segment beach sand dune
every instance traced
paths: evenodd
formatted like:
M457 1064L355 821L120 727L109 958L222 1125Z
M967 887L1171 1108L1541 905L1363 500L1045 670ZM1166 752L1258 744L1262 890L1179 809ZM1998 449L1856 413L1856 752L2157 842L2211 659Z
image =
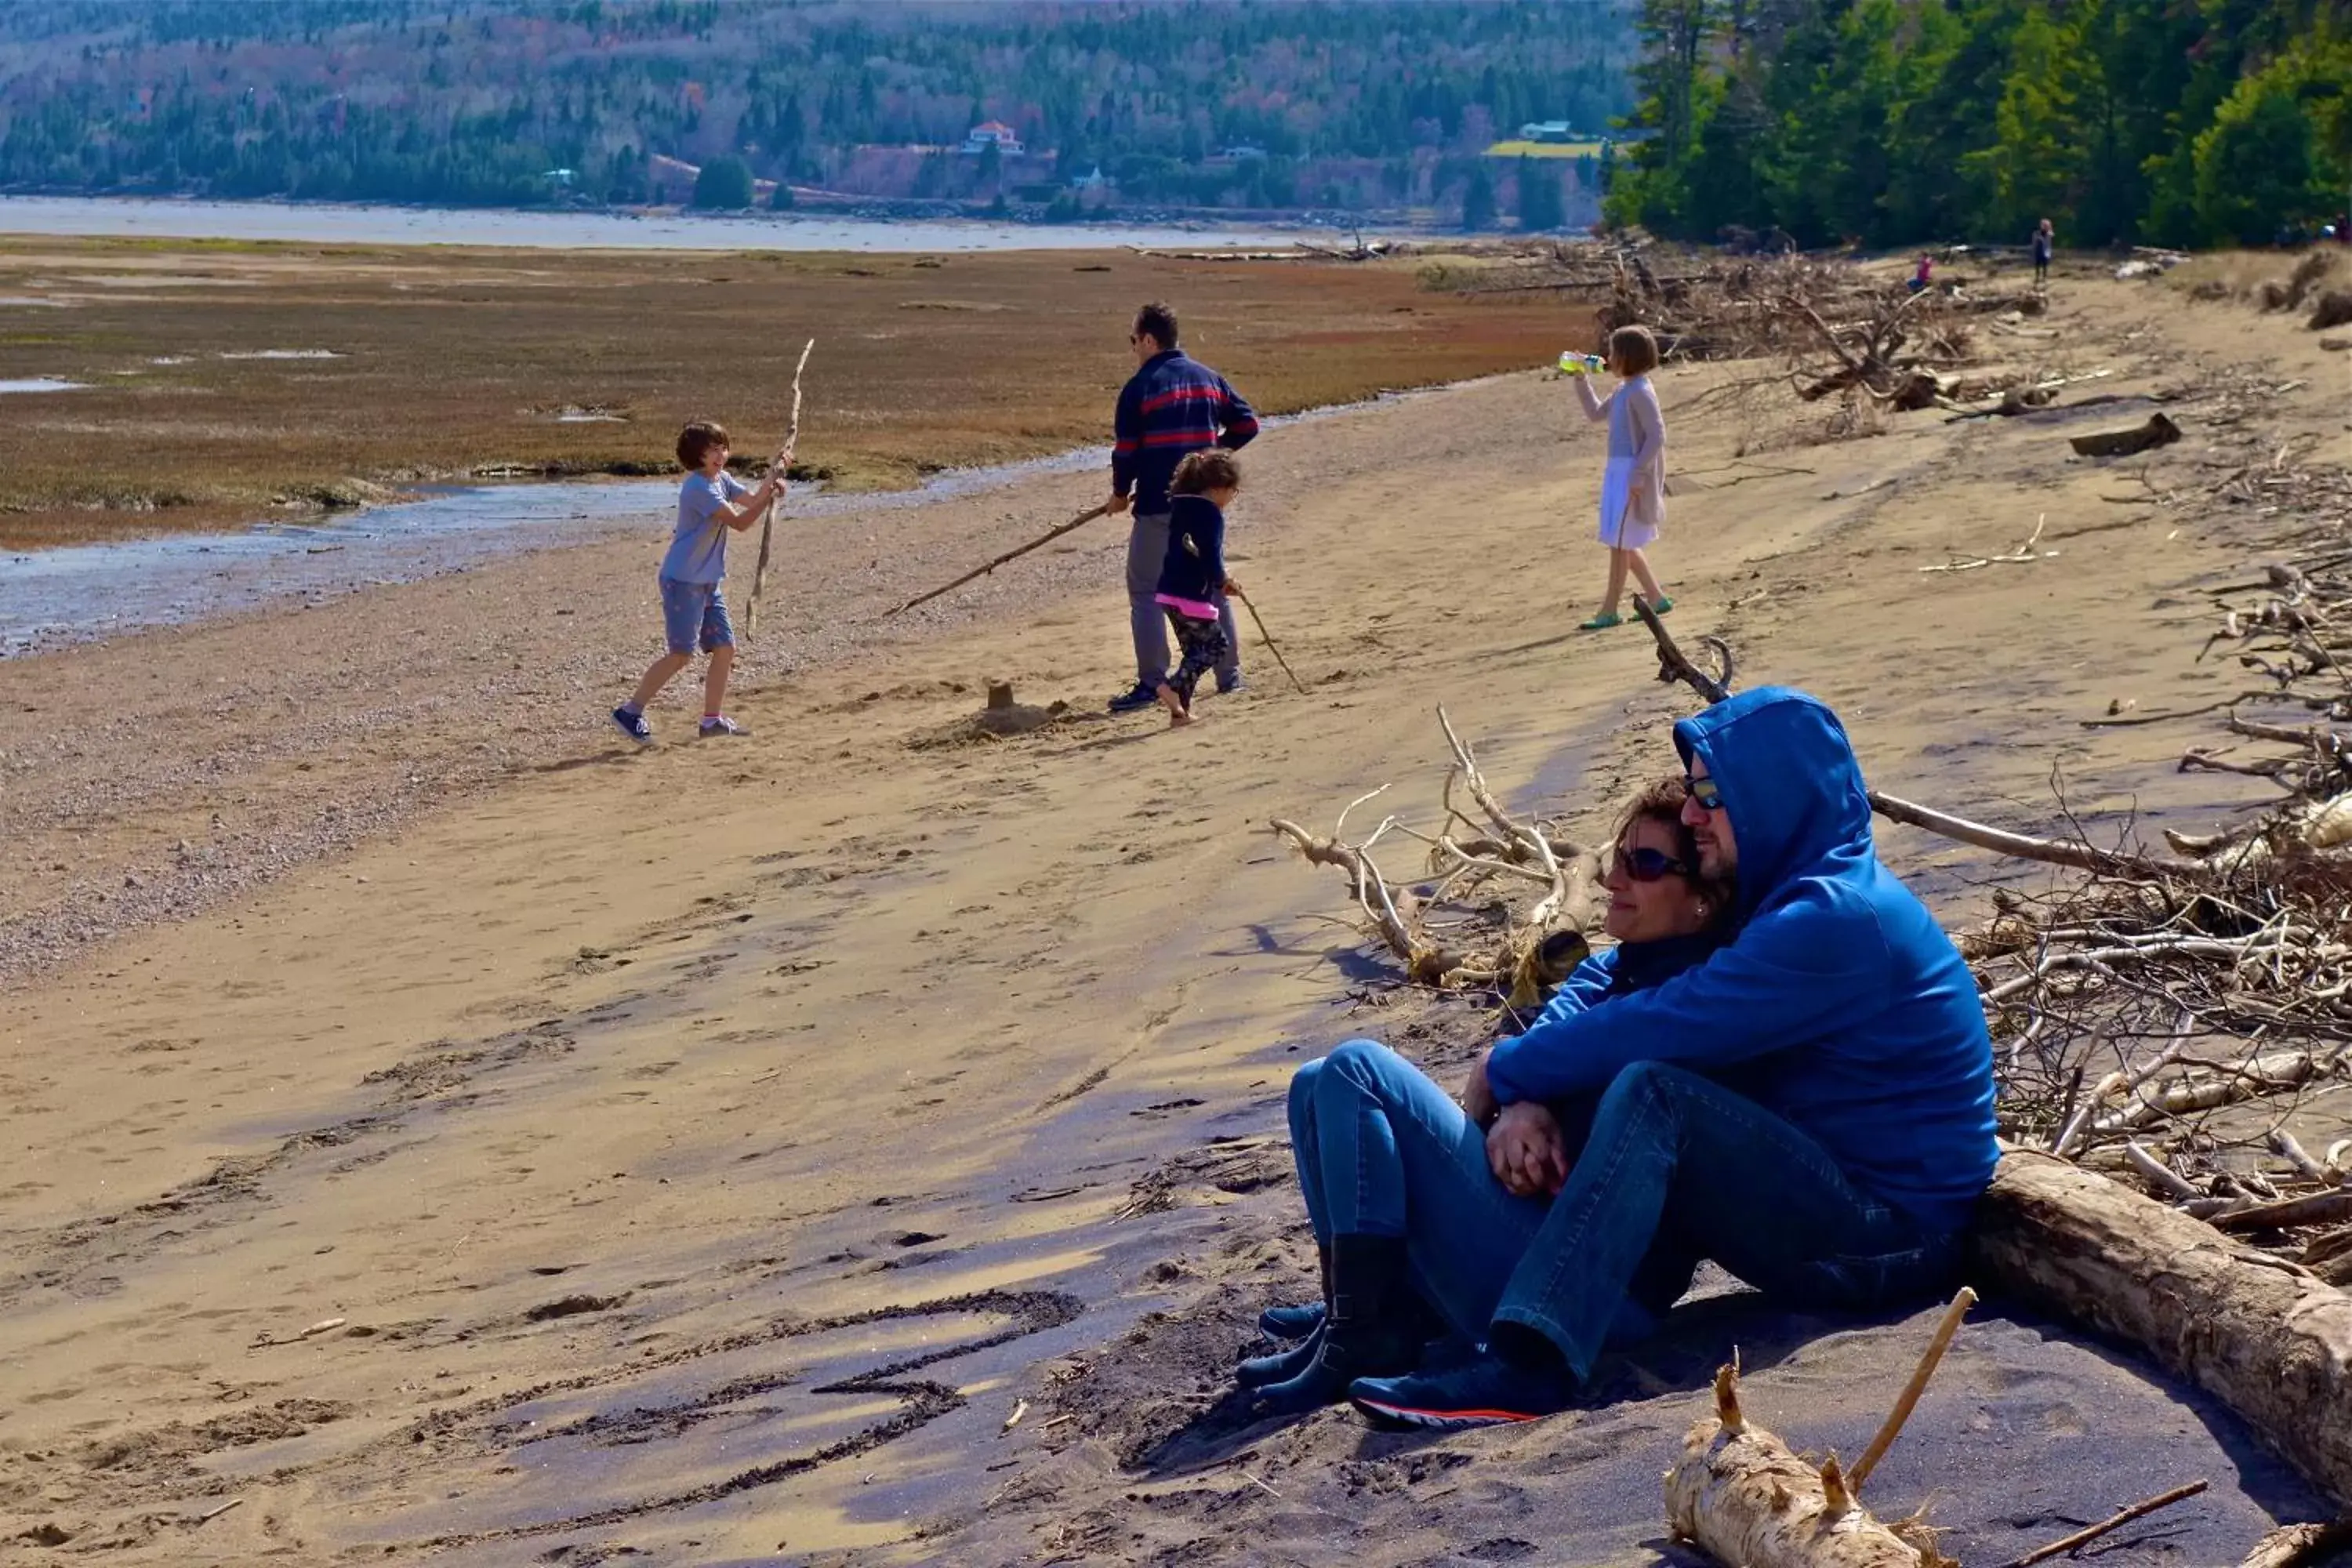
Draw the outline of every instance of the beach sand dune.
M1379 784L1407 814L1434 806L1443 701L1500 791L1591 831L1628 787L1663 770L1685 693L1659 685L1640 630L1578 637L1601 573L1590 539L1599 450L1555 384L1517 375L1296 426L1252 449L1233 563L1314 692L1296 696L1253 647L1254 687L1174 736L1150 716L1062 723L1002 741L929 745L1008 679L1024 702L1093 709L1126 679L1117 529L1086 533L912 616L877 625L880 608L1090 504L1097 480L1056 478L1014 496L832 519L801 545L743 670L748 742L626 747L601 718L651 648L656 540L550 552L324 605L1 665L16 983L0 1003L0 1535L115 1563L599 1561L1671 1563L1656 1488L1718 1357L1740 1346L1753 1414L1801 1446L1853 1451L1900 1385L1927 1324L1790 1321L1726 1293L1681 1310L1669 1342L1611 1373L1620 1402L1529 1428L1429 1441L1372 1435L1338 1411L1282 1429L1234 1419L1218 1396L1249 1317L1305 1278L1278 1101L1289 1068L1341 1038L1372 1033L1456 1071L1477 1021L1383 991L1327 872L1297 864L1263 826L1276 814L1318 825ZM2064 416L1953 424L1924 414L1866 441L1780 447L1729 416L1681 423L1664 572L1685 627L1728 637L1748 681L1802 684L1838 705L1878 786L2031 831L2074 809L2200 827L2269 785L2172 770L2195 725L2083 729L2113 704L2185 708L2235 689L2233 672L2198 663L2203 584L2247 574L2239 522L2187 508L2112 505L2117 474L2068 456ZM1996 1562L2167 1485L2210 1476L2213 1491L2126 1533L2114 1563L2232 1563L2269 1521L2323 1510L2231 1421L2124 1356L1992 1304L1969 1329L1869 1494L1883 1514L1930 1501L1967 1562ZM2309 339L2242 312L2124 285L2074 283L2059 302L2067 354L2127 396L2168 392L2189 442L2139 463L2193 478L2202 376L2327 380ZM1882 849L1956 919L2017 868L1891 827ZM2340 434L2341 404L2309 389L2273 399L2260 435ZM1954 574L1920 568L2012 548L2045 516L2046 560ZM1717 366L1664 377L1666 407L1732 374ZM653 715L676 738L690 718L684 695Z

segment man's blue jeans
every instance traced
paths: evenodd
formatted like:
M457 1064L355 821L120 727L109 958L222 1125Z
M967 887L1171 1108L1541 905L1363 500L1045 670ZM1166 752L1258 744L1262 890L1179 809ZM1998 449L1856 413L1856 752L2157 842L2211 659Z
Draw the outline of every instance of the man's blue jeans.
M1551 1201L1513 1196L1490 1174L1483 1132L1428 1076L1383 1046L1358 1039L1300 1068L1289 1090L1289 1119L1303 1194L1318 1238L1346 1232L1404 1237L1422 1293L1465 1336L1484 1342L1495 1322L1517 1323L1549 1338L1579 1377L1589 1375L1603 1344L1631 1338L1682 1293L1699 1258L1711 1258L1748 1283L1792 1304L1868 1310L1939 1287L1958 1255L1954 1237L1927 1235L1900 1212L1856 1190L1813 1139L1751 1100L1694 1073L1650 1062L1623 1070L1594 1106L1591 1128L1562 1192Z

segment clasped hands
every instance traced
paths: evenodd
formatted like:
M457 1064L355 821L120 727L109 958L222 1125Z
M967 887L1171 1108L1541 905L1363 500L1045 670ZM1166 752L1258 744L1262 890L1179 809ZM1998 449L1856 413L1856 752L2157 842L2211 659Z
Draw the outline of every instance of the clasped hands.
M1563 1131L1551 1112L1538 1101L1518 1101L1504 1107L1496 1099L1487 1079L1486 1057L1482 1055L1473 1068L1461 1100L1465 1110L1475 1121L1486 1128L1486 1152L1492 1174L1507 1190L1518 1196L1552 1196L1563 1186L1570 1165Z

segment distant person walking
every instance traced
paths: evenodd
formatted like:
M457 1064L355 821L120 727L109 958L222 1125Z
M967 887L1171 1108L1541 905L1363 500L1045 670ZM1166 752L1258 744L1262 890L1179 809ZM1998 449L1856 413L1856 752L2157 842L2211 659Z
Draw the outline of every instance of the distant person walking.
M1909 293L1916 294L1927 291L1932 285L1933 258L1930 253L1922 252L1917 258L1915 271L1907 285Z
M675 676L690 664L698 647L709 657L700 737L740 736L748 732L724 714L723 703L734 652L730 622L723 596L727 533L749 529L785 490L791 448L778 452L760 487L748 487L726 470L730 437L715 423L695 420L683 427L675 448L678 463L689 472L681 486L671 542L660 567L659 583L667 651L649 667L632 697L611 713L614 723L639 744L651 744L655 733L643 710Z
M1589 421L1608 423L1609 437L1600 510L1599 540L1610 552L1606 590L1599 613L1580 624L1580 630L1597 631L1622 624L1618 607L1629 571L1654 613L1665 614L1674 602L1663 593L1643 552L1657 537L1664 519L1665 439L1662 411L1648 377L1661 361L1657 342L1647 329L1637 325L1618 328L1611 336L1606 364L1622 381L1604 399L1592 391L1585 361L1565 360Z
M1171 666L1165 608L1157 596L1169 550L1171 478L1186 455L1211 448L1239 449L1256 435L1259 426L1252 409L1223 376L1181 353L1176 313L1168 305L1154 302L1139 308L1129 340L1139 367L1119 395L1116 411L1110 512L1132 515L1126 574L1137 684L1108 704L1112 712L1134 711L1157 705ZM1219 581L1213 600L1226 647L1216 667L1217 690L1232 693L1244 686L1238 660L1239 639L1233 610Z
M2046 288L2048 274L2054 249L2054 234L2052 220L2044 216L2038 224L2031 241L2035 285L2037 289Z

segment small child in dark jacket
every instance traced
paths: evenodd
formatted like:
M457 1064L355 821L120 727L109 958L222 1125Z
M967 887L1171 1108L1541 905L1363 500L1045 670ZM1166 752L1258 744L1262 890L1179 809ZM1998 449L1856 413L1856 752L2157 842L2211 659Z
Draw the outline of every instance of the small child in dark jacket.
M1168 546L1154 600L1165 609L1181 654L1177 668L1160 681L1155 694L1170 713L1171 728L1192 723L1191 700L1201 678L1223 661L1231 649L1220 621L1220 598L1240 590L1225 574L1223 559L1224 508L1232 503L1242 484L1237 462L1230 451L1214 448L1188 454L1179 465L1172 479Z

